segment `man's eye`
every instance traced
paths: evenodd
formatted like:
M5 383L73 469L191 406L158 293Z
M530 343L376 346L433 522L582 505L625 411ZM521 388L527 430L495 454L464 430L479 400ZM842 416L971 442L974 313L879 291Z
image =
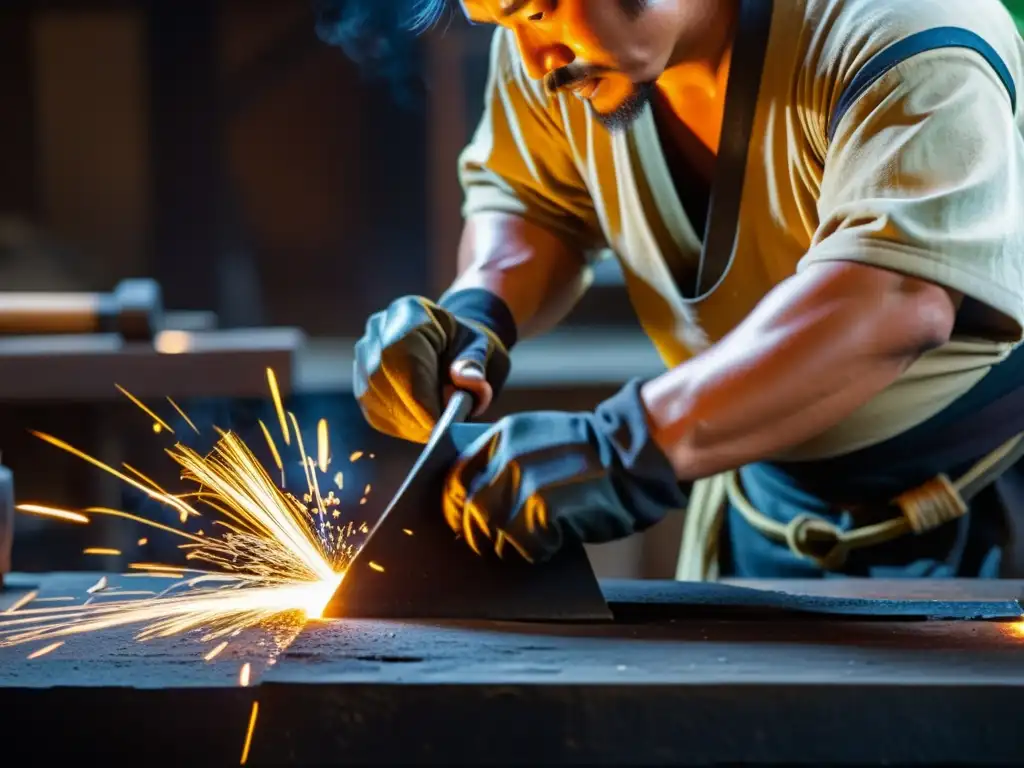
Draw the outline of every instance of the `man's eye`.
M527 17L529 21L534 22L538 22L543 20L545 16L544 12L538 12Z

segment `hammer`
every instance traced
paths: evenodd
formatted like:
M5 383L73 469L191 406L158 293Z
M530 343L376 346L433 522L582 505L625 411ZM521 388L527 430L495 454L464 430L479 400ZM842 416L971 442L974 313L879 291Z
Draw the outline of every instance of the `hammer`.
M119 283L112 293L66 292L0 292L0 335L81 334L117 333L127 341L152 341L163 325L162 294L158 283L151 279L128 279Z

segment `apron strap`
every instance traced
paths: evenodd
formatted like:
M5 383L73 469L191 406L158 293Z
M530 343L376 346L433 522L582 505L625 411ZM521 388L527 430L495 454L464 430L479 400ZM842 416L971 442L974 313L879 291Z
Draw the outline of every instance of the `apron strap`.
M719 580L719 559L720 533L727 508L728 496L727 486L729 474L724 473L694 482L686 511L676 572L676 580L702 582Z
M743 492L738 472L727 473L726 484L729 501L749 525L768 539L787 545L794 555L812 562L824 570L835 570L843 565L851 551L885 543L909 534L922 534L961 517L968 512L970 500L1024 456L1024 433L1020 433L984 457L954 483L944 473L894 499L892 504L901 514L883 522L846 531L828 521L808 515L798 515L786 524L765 515L751 504Z

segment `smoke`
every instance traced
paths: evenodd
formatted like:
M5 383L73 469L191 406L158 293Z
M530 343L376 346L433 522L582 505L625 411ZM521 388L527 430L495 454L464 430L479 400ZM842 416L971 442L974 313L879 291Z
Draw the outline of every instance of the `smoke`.
M423 83L420 74L418 36L438 22L450 8L451 0L314 0L317 36L325 43L339 47L359 66L364 75L371 79L389 83L399 101L409 104L420 94Z

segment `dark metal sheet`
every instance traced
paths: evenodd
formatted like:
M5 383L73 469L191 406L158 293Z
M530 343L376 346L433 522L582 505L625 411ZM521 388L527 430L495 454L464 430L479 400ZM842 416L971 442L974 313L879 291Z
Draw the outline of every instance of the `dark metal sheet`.
M925 592L920 586L913 594L894 586L887 591L884 585L860 584L858 598L857 589L843 590L840 582L830 590L788 585L784 582L772 582L770 588L714 583L612 579L601 581L602 591L617 621L663 621L714 617L743 619L753 621L786 617L831 619L847 617L876 620L958 620L1019 619L1024 613L1020 601L1009 597L1023 595L1021 583L1003 583L1002 593L992 591L974 596L942 591L940 584Z
M481 425L447 425L443 418L434 438L348 570L324 615L335 618L464 618L533 621L608 621L612 618L584 548L579 544L565 548L559 555L544 564L529 564L512 551L504 560L476 555L465 542L457 539L444 520L441 504L443 479L462 448L483 431Z

